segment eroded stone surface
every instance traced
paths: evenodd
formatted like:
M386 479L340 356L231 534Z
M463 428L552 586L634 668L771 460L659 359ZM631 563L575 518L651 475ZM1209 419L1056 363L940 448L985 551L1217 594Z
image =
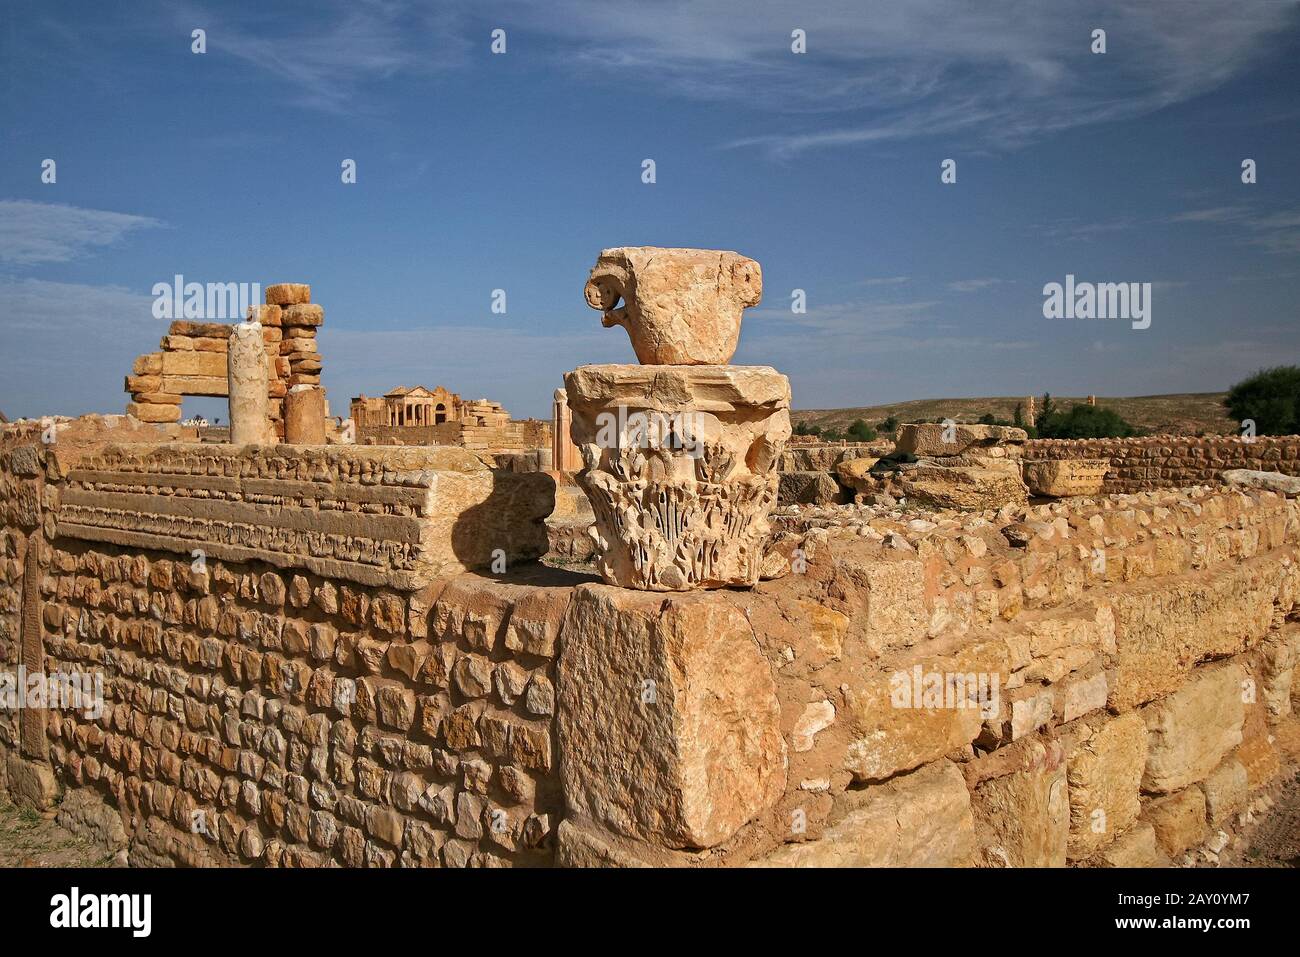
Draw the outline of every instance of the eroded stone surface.
M644 247L621 247L602 250L585 288L588 305L603 312L603 326L622 325L629 333L639 362L646 365L727 364L736 350L743 308L758 304L762 293L762 273L758 263L734 252L696 249Z
M786 756L773 677L743 613L705 594L668 597L598 585L583 585L575 591L567 616L559 667L558 729L566 803L570 808L619 834L671 847L710 847L724 840L779 797L785 785Z
M607 582L628 587L664 591L755 584L759 578L778 481L775 464L790 433L788 380L768 367L676 366L584 366L565 376L574 438L586 468L576 477L596 512L597 566Z

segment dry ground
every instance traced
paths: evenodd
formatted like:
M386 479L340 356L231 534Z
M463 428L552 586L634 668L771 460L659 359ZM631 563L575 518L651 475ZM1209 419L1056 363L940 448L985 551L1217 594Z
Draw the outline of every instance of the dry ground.
M57 824L52 817L47 817L29 808L19 808L0 795L0 867L100 867L113 866L112 855L106 855L88 842L75 836Z
M1227 418L1221 403L1225 393L1158 395L1134 397L1097 397L1098 405L1111 408L1131 424L1154 434L1226 433L1236 430L1236 424ZM902 422L930 419L950 418L960 422L975 422L985 413L1010 421L1017 403L1023 403L1025 396L917 400L878 406L822 410L796 410L791 413L792 423L805 423L843 430L859 417L872 426L892 414ZM1085 402L1087 397L1053 396L1054 404L1063 409Z

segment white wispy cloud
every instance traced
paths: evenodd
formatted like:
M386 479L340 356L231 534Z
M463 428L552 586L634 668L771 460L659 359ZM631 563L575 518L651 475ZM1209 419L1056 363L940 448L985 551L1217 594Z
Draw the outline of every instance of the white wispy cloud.
M997 278L975 278L973 279L959 280L948 283L948 288L956 292L963 293L980 291L1009 281Z
M404 2L400 0L318 0L307 17L274 18L259 10L248 11L218 4L179 3L168 7L172 22L186 30L199 25L207 30L208 56L235 56L247 69L284 86L295 105L333 113L379 110L384 99L366 96L370 85L397 77L426 76L465 65L472 45L462 21L467 8L452 2Z
M565 42L565 65L626 82L635 77L687 97L732 103L750 113L786 113L781 123L755 121L760 130L727 145L759 148L784 158L814 149L955 133L994 146L1016 146L1050 132L1141 115L1191 99L1232 79L1270 50L1298 14L1293 3L1248 2L1235 5L1229 18L1218 4L1201 0L1085 0L1067 5L1016 0L831 0L794 8L782 0L748 0L741 16L733 6L673 0L652 4L637 0L609 0L597 6L578 0L555 0L544 6L521 0L503 5L509 20ZM1091 31L1098 26L1107 30L1108 53L1090 53ZM792 54L790 35L795 27L807 31L807 53Z
M64 204L19 200L0 200L0 262L22 265L69 261L91 250L112 245L133 231L164 226L162 222L151 217L84 208Z

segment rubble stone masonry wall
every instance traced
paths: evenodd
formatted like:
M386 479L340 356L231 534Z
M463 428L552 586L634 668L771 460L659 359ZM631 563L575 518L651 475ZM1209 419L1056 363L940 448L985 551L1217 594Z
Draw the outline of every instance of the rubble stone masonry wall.
M1290 475L1300 475L1300 436L1260 436L1248 440L1238 436L1210 436L1204 437L1156 436L1130 439L1032 439L1025 446L1025 459L1062 459L1083 458L1106 459L1112 463L1103 487L1109 492L1126 492L1214 483L1224 470L1239 469L1281 472Z
M1300 526L1296 503L1267 491L1193 487L961 514L848 506L778 511L769 578L750 590L649 594L529 562L546 547L547 475L494 472L464 449L110 445L82 451L39 443L35 430L4 426L0 434L0 666L103 676L103 713L65 707L0 709L0 787L145 866L175 863L267 866L832 865L1042 866L1170 863L1223 829L1279 768L1297 648Z

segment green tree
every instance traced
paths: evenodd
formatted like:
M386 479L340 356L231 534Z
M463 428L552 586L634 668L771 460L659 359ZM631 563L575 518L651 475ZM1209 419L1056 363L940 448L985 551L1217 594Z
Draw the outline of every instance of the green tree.
M793 433L797 435L808 436L818 436L821 432L821 427L801 422L793 426Z
M891 434L897 431L899 424L899 419L895 415L891 415L878 423L876 427L879 432Z
M863 419L856 419L849 427L847 431L848 437L856 441L865 442L869 442L877 439L877 433Z
M1251 419L1254 423L1255 435L1288 435L1300 432L1300 366L1280 366L1260 371L1231 387L1223 402L1229 416L1239 424Z
M1023 404L1018 402L1015 406L1013 411L1012 424L1016 427L1024 428Z

